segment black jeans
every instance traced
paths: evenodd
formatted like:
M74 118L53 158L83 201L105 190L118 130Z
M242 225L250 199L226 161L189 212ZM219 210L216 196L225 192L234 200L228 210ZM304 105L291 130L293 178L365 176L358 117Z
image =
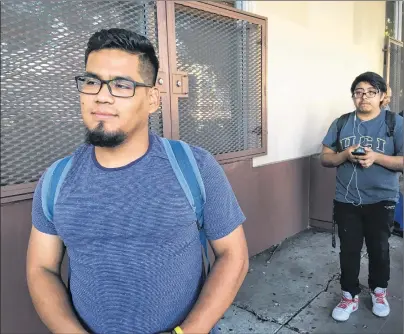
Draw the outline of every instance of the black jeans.
M369 260L369 272L368 280L369 288L373 291L376 287L387 288L388 282L390 278L390 267L389 244L388 240L391 234L391 228L394 222L395 202L389 201L384 201L374 204L355 206L350 204L334 201L334 220L338 227L338 234L340 241L340 255L341 277L340 281L342 290L348 292L353 296L358 295L361 291L359 286L360 258L364 238L366 244Z

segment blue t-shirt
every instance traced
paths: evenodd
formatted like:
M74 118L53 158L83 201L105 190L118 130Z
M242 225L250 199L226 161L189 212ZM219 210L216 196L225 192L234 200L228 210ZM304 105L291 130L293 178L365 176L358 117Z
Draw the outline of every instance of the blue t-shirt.
M361 202L363 204L371 204L386 200L398 202L399 182L399 173L388 169L374 163L370 168L362 168L358 163L355 167L349 160L337 167L336 188L335 199L340 202L357 204ZM396 114L396 123L393 137L388 137L388 128L385 119L386 111L382 110L380 114L374 119L367 121L362 121L357 117L355 122L354 112L351 114L346 124L342 129L340 135L340 139L341 145L344 150L353 145L359 144L364 147L370 147L374 151L391 156L403 155L403 119L400 115ZM336 119L329 128L328 132L323 141L324 145L337 152L335 144L337 135L337 123L338 119ZM355 176L354 169L357 171ZM348 192L346 191L349 183Z
M41 178L35 191L32 214L33 224L39 231L59 236L66 246L71 268L70 287L74 307L82 321L94 333L156 333L171 330L184 320L194 305L199 295L202 283L202 251L194 213L172 169L160 138L151 134L149 149L144 156L128 165L120 168L103 168L96 160L93 146L85 145L78 148L74 154L72 167L63 183L55 208L53 222L47 220L42 211L40 191L42 183ZM204 210L204 223L207 239L214 240L225 237L246 220L223 170L212 155L200 148L192 147L206 190L206 204Z

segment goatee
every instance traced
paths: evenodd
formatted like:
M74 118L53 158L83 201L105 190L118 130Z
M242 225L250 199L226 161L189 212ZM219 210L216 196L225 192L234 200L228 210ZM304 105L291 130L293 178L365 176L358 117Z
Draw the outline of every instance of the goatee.
M104 123L100 122L97 127L91 130L87 128L85 138L85 142L94 146L114 148L122 144L126 140L127 136L123 131L110 132L106 132L104 128Z

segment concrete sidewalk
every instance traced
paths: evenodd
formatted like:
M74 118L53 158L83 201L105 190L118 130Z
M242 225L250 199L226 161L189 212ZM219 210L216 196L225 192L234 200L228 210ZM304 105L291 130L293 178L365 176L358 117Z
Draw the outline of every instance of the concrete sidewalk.
M339 243L336 249L331 248L331 233L310 229L286 240L278 246L264 252L250 259L250 271L233 305L226 313L219 325L222 333L272 333L285 334L308 333L379 333L388 334L403 333L403 239L393 235L390 240L391 272L391 278L388 289L391 312L387 318L378 318L371 313L372 303L367 286L368 260L364 247L361 263L360 281L362 288L359 310L351 315L350 319L344 323L338 323L331 318L331 311L340 299L339 270Z

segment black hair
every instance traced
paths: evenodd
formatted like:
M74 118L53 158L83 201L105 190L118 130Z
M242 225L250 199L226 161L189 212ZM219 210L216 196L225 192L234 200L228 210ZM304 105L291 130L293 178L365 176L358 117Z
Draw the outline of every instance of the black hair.
M372 72L365 72L356 77L351 86L351 94L353 94L356 87L360 82L366 82L383 93L387 93L387 86L385 81L379 74Z
M159 62L152 44L147 38L132 31L118 28L113 28L111 29L103 29L93 34L89 39L85 53L85 66L87 63L88 57L91 52L106 49L116 49L125 51L132 54L138 55L139 59L139 71L143 79L146 84L155 85L159 66Z

